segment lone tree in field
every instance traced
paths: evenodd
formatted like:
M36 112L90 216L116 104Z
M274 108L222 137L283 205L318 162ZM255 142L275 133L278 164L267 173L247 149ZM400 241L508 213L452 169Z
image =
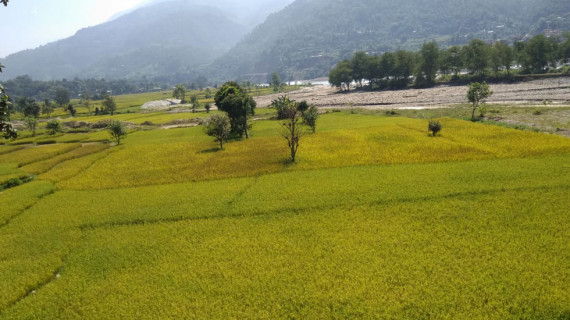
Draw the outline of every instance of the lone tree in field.
M304 128L300 122L302 110L305 104L296 103L293 99L292 101L287 98L285 100L285 105L283 108L283 112L285 116L282 126L281 134L287 141L290 152L292 162L295 162L297 153L301 137L305 134Z
M26 117L24 120L25 124L27 129L32 132L32 137L35 137L36 135L37 128L38 124L38 120L34 117Z
M62 127L60 122L56 120L51 120L53 121L48 121L46 125L46 129L48 130L49 134L53 135L54 134L62 131Z
M273 91L276 92L280 91L280 87L282 82L281 78L278 72L273 72L271 75L270 79L270 84L273 88Z
M190 101L192 105L192 113L195 113L197 108L201 107L200 106L200 104L198 100L198 96L197 94L193 94L190 99L191 99Z
M475 120L475 111L482 106L487 98L491 96L493 92L490 88L486 82L478 83L479 82L474 82L470 84L469 83L468 88L467 97L469 102L472 103L473 110L472 113L472 121Z
M91 104L90 97L89 93L85 92L84 91L81 95L81 104L86 108L87 108L89 115L91 115Z
M432 136L435 137L437 133L441 131L442 130L442 126L440 122L439 121L435 121L431 120L433 121L429 121L428 128L428 130L432 132Z
M255 112L256 102L249 96L247 92L234 81L230 81L221 86L215 94L215 104L220 111L226 112L230 120L231 126L231 133L242 137L245 135L246 139L249 138L249 134L248 130L250 129L249 118L256 113Z
M206 125L205 130L207 135L214 137L216 142L220 143L220 150L222 150L224 141L228 141L227 140L231 131L231 125L230 120L228 116L224 114L220 115L215 115L210 118Z
M186 92L186 88L183 84L180 84L176 85L173 91L173 97L182 101L182 103L185 103Z
M70 95L69 91L66 88L60 87L55 90L54 95L54 99L53 99L61 108L65 108L65 107L70 101Z
M103 104L106 113L111 113L109 114L113 115L117 108L116 104L113 97L107 94L106 94L104 98Z
M113 140L116 141L117 145L121 145L120 144L121 139L125 138L127 134L127 131L125 127L122 122L118 121L111 121L108 126L108 130Z

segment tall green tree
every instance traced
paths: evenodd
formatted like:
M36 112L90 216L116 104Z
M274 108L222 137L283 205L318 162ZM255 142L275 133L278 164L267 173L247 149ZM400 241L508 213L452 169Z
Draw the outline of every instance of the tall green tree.
M448 63L451 70L457 78L458 75L464 67L464 58L462 50L460 46L452 46L446 50L448 59Z
M9 109L11 105L9 96L6 93L3 86L0 83L0 134L2 134L4 138L9 139L13 139L17 138L17 132L9 122L8 124L9 118ZM0 72L2 72L3 65L0 64ZM7 0L5 3L6 4Z
M300 143L300 138L304 135L305 131L303 127L300 122L302 111L305 107L309 107L306 103L300 104L292 100L287 99L287 103L283 107L283 113L286 115L282 124L282 129L281 133L282 137L286 139L288 144L289 149L292 162L295 162L297 153Z
M569 62L570 60L570 32L565 32L564 35L566 39L560 46L559 51L560 56L563 62Z
M385 75L382 68L382 57L377 55L375 55L369 58L369 67L366 71L365 78L369 80L371 86L381 81L385 76Z
M59 107L64 108L70 101L70 91L63 87L59 87L55 89L55 90L53 99Z
M513 51L515 59L516 62L521 66L522 70L527 71L527 73L530 69L530 58L527 53L526 50L526 43L521 41L515 41L513 45Z
M483 40L475 39L470 41L468 45L463 47L463 54L465 61L465 65L471 74L478 76L484 75L486 70L489 65L489 47Z
M17 110L23 113L25 117L32 117L36 118L39 117L41 109L40 105L35 101L35 99L27 97L21 97L16 100Z
M222 150L224 141L228 141L227 140L231 131L231 123L229 117L224 114L219 115L215 115L210 118L205 127L205 131L207 135L214 137L216 142L218 142L220 146L220 150Z
M33 117L26 117L24 120L24 122L26 126L27 129L32 132L32 137L35 137L36 135L37 128L38 124L38 122L37 118Z
M86 108L87 108L89 115L91 115L91 106L92 108L91 102L91 98L88 92L84 91L81 95L81 104Z
M475 111L480 108L487 98L491 96L493 92L490 88L486 82L478 83L480 82L473 82L468 85L467 99L472 105L473 110L472 113L472 120L475 120Z
M190 102L192 105L192 113L195 113L196 111L200 106L200 104L198 100L198 96L197 94L193 94L192 96L191 94Z
M369 56L365 53L360 51L355 53L351 61L352 76L352 80L360 87L362 87L362 83L366 76L367 71L370 67L369 63L370 61Z
M437 74L439 59L439 48L436 42L430 42L424 44L419 52L420 60L417 79L416 84L422 86L422 84L417 82L424 80L426 86L433 86L435 83L435 79Z
M396 60L396 64L394 70L394 74L397 79L403 79L407 80L412 76L416 67L416 56L413 52L402 50L400 50L395 53Z
M393 72L396 65L396 57L394 53L390 52L386 52L382 55L381 60L381 69L384 75L384 78L388 77L393 76L394 72Z
M493 54L498 56L498 60L500 64L500 66L505 69L509 75L514 61L515 60L515 56L513 48L506 44L505 42L500 41L495 43L494 50Z
M353 78L352 73L352 69L350 60L343 60L338 63L336 67L332 69L329 73L329 83L334 86L338 88L342 91L344 86L348 92L350 89L350 84Z
M114 99L111 95L107 94L106 94L103 101L104 111L113 115L117 108L116 103Z
M116 145L120 145L121 140L125 138L127 135L127 130L123 123L119 121L112 121L108 126L108 131L111 136L111 138L118 144Z
M274 92L278 92L280 89L280 87L282 82L280 74L276 71L272 73L269 80L270 80L270 84L273 88Z
M242 137L245 135L246 139L249 138L249 133L250 125L249 120L251 116L255 114L256 102L248 95L247 91L234 81L230 81L223 84L216 93L214 98L217 108L221 111L226 112L231 121L232 133Z
M553 53L553 45L551 41L543 35L539 35L534 37L526 44L525 48L525 52L528 57L529 61L528 67L530 72L536 73L540 73L544 72L546 67L547 67Z
M186 88L183 84L180 84L176 85L173 91L173 97L176 99L180 99L181 101L185 101L186 94L187 90Z

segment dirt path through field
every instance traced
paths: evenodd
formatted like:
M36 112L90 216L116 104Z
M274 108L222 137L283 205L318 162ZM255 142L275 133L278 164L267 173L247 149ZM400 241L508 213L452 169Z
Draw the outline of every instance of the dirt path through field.
M321 108L338 108L357 107L373 109L416 109L441 108L442 106L466 103L466 86L450 86L444 85L427 89L414 89L391 91L370 92L364 91L352 91L348 93L339 93L336 89L323 85L317 85L286 94L292 99L299 101L304 100ZM512 84L497 84L491 85L494 92L488 103L541 105L543 100L551 100L554 106L562 104L570 105L570 77L552 79L536 80ZM275 94L267 96L255 97L258 107L268 107L270 103L282 94Z

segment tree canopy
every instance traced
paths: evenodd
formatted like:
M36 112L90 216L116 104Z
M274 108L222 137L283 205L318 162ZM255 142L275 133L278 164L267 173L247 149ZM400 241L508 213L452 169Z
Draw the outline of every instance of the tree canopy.
M0 83L0 133L7 139L11 138L14 139L17 137L17 133L15 129L8 123L9 119L9 109L11 105L9 96L5 92L4 88ZM3 65L0 63L0 72L2 72ZM7 0L2 3L7 4Z
M248 95L247 91L234 81L230 81L223 84L218 90L215 95L215 103L219 110L227 113L231 123L232 133L241 136L249 137L248 131L250 126L248 120L255 112L256 102Z
M473 111L472 116L472 120L476 119L475 118L475 111L484 103L485 99L491 96L493 92L490 88L486 82L478 83L479 82L474 82L470 84L469 83L468 88L467 97L468 101L472 103Z

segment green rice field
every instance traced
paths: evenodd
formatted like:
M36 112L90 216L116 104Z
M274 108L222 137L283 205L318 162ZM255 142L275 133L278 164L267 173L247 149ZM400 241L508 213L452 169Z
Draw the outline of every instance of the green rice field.
M0 319L570 319L570 140L563 137L439 117L444 129L436 138L427 134L428 120L339 112L320 115L316 133L303 136L296 163L289 163L286 141L279 135L280 121L263 119L253 122L252 139L229 141L221 151L201 127L131 130L120 147L107 143L106 131L31 137L20 144L0 146L0 185L16 177L32 177L30 181L0 192ZM168 114L120 114L139 124L147 120L157 124L173 121ZM207 117L206 113L188 113L189 117ZM41 139L54 140L42 145Z

